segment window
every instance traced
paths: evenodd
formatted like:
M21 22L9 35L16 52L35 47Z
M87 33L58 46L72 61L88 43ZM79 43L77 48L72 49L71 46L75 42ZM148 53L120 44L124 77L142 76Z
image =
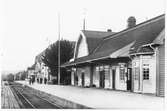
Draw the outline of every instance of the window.
M104 70L105 72L109 72L109 66L104 66Z
M149 80L149 64L143 64L143 80Z
M105 74L105 79L108 80L109 80L109 65L105 65L104 68L105 73L104 71Z
M139 80L140 70L139 65L140 67L139 61L136 60L132 63L133 67L134 79L135 80Z
M143 68L143 80L149 80L149 68Z
M99 66L96 66L96 71L99 71Z
M135 67L134 70L134 80L138 80L139 74L139 67Z
M124 63L119 63L120 69L120 80L125 80L125 75L126 73L125 72L126 64Z
M99 71L103 71L104 69L104 67L103 66L99 66Z
M125 76L125 69L124 68L120 68L120 80L124 80Z

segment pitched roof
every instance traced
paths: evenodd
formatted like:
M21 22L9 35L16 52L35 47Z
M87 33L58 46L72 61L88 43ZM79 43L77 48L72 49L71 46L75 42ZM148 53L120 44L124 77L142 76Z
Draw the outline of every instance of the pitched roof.
M108 50L111 53L117 50L134 41L135 41L135 43L132 47L135 49L130 53L135 53L139 46L150 43L154 42L153 41L160 33L164 28L165 26L165 19L164 15L162 15L150 20L136 26L130 29L125 30L113 35L106 38L104 40L94 52L94 53L106 51Z
M113 34L116 32L111 32L97 31L83 30L82 31L82 32L86 38L86 39L88 46L89 54L92 52L103 39L105 37Z
M93 38L101 38L114 34L115 32L102 31L98 31L86 30L82 30L82 31L86 37Z
M84 57L78 58L73 62L72 62L68 64L67 62L65 66L81 63L87 62L91 61L105 58L109 58L111 54L118 51L118 49L121 55L123 51L120 50L120 49L124 50L124 47L127 47L127 49L129 48L130 54L135 53L136 53L138 48L143 45L147 44L152 43L165 27L165 17L166 16L162 15L155 18L149 20L140 24L136 25L135 27L128 29L126 29L122 31L106 37L102 40L93 52L93 53L89 55ZM150 49L142 48L142 52L143 52L147 51L152 52ZM125 57L127 54L124 53ZM119 56L118 52L117 55L118 56ZM130 45L132 47L129 47ZM141 51L140 49L139 51Z

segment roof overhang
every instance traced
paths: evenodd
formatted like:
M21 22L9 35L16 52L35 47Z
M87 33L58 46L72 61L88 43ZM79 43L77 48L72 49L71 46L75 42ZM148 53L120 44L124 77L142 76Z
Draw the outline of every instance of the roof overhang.
M75 66L79 64L90 63L96 61L105 59L109 58L114 59L124 57L129 57L129 51L131 47L135 42L133 42L116 51L111 54L109 54L99 57L96 58L95 56L97 55L93 54L95 55L86 56L81 59L79 58L80 59L75 59L74 61L67 63L64 64L60 66L63 67L70 67Z
M140 52L142 53L136 53L130 54L130 56L134 56L141 55L151 55L155 53L153 52L142 52L144 53Z
M131 41L131 43L116 51L111 54L110 53L110 58L116 58L125 57L129 57L129 52L131 48L135 42L134 40L132 43Z

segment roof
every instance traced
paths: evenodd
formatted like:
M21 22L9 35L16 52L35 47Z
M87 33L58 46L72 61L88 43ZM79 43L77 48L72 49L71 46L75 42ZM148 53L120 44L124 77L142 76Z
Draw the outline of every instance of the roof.
M117 33L107 36L104 38L102 40L98 45L93 51L90 55L83 57L75 59L74 62L72 62L64 64L64 66L66 66L81 63L88 62L100 59L115 57L118 57L123 55L126 56L137 52L140 46L147 44L153 43L153 42L160 33L164 30L165 26L165 16L163 15L156 17L147 21L137 25L134 27L129 29L129 28ZM142 52L152 52L152 50L148 48L142 48L142 49L138 51ZM126 53L127 52L129 53Z
M88 45L89 54L92 52L103 39L105 37L113 34L116 32L109 32L105 31L107 32L103 31L96 31L86 30L82 30L82 32L86 38L86 41Z
M82 31L86 37L91 38L102 38L113 34L116 32L102 31L98 31L86 30L82 30Z
M132 47L135 49L130 53L133 53L137 51L138 47L145 44L152 43L153 41L160 33L164 28L165 26L165 18L164 16L160 16L155 18L138 25L130 29L126 30L122 32L120 32L112 36L110 36L104 39L95 51L94 53L96 53L106 51L108 50L111 53L117 50L134 41L135 41L135 43Z

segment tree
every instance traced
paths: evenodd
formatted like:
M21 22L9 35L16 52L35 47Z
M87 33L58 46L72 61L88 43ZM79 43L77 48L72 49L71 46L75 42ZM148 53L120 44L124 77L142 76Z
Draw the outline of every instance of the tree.
M15 74L15 80L20 80L20 72L19 72Z
M14 75L11 73L7 75L7 80L10 81L14 81Z
M54 76L58 77L58 43L59 41L56 41L56 42L52 44L45 50L45 54L43 55L42 60L45 64L45 65L49 67L51 72L51 75ZM74 49L74 42L71 42L67 40L60 40L60 62L62 64L68 61L73 57ZM61 67L61 81L63 81L64 77L66 72L64 68L63 70Z
M28 72L26 71L22 71L24 72L21 72L20 80L25 80L28 74Z

